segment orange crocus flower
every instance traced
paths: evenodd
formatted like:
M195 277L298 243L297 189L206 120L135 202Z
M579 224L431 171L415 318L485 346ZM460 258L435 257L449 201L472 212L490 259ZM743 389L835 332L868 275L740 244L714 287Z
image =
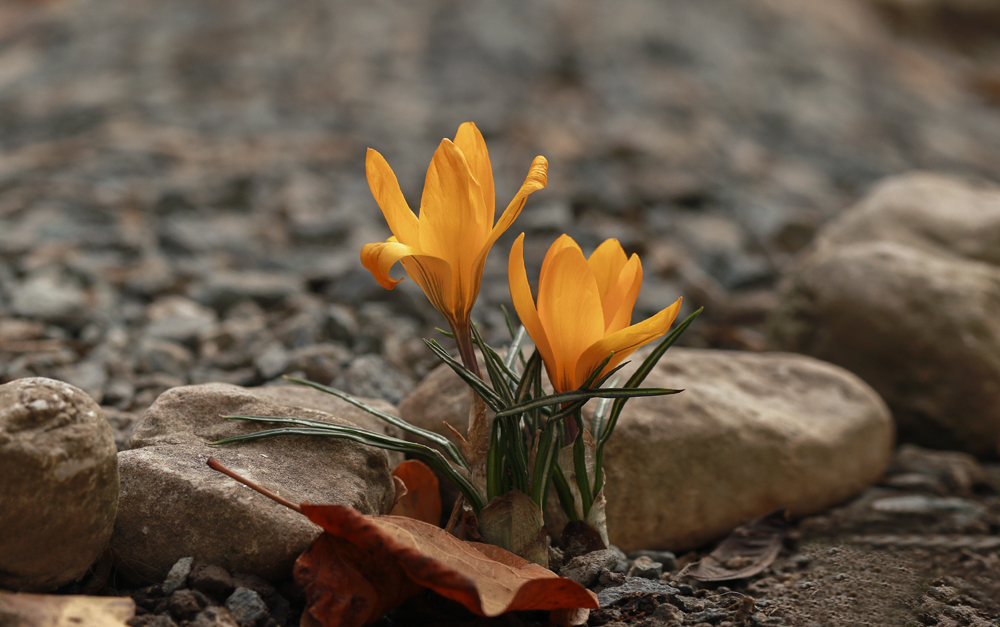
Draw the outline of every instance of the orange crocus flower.
M601 374L608 371L637 349L666 333L680 310L681 299L646 320L630 326L632 311L642 283L642 266L637 254L627 258L618 240L610 239L601 244L588 259L573 239L564 234L552 244L543 261L538 288L537 309L523 264L523 232L515 242L509 258L509 281L512 300L519 317L540 353L551 383L558 393L579 389L598 365L614 350L614 355Z
M366 160L366 173L370 188L394 235L385 242L366 244L361 251L361 261L383 287L391 290L400 280L389 277L389 270L398 261L402 263L407 275L419 285L435 308L444 315L455 334L466 367L478 371L469 339L471 310L479 292L485 260L492 245L520 213L530 193L546 186L548 161L540 155L534 159L523 185L495 224L495 191L490 161L484 139L475 125L469 121L459 127L454 141L443 139L435 152L427 172L418 216L407 206L394 173L381 154L369 147Z

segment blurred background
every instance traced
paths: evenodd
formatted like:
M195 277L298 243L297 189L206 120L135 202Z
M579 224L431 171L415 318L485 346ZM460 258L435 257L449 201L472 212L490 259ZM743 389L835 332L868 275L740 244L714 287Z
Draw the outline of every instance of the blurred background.
M588 252L610 236L641 256L646 276L637 313L646 316L684 295L687 311L704 304L707 312L682 340L689 345L758 350L766 348L761 324L775 303L774 286L793 255L809 243L818 227L858 200L881 176L926 168L991 181L1000 175L1000 7L996 0L429 0L255 0L4 0L0 5L0 381L38 374L68 380L98 398L122 433L164 388L210 380L257 386L294 372L359 393L396 401L436 362L419 340L444 324L410 280L389 293L359 265L360 247L390 235L364 177L364 152L369 145L387 157L413 207L418 205L425 170L436 145L466 120L480 126L491 152L500 207L514 195L536 154L549 158L549 187L531 197L520 219L492 251L475 317L497 342L506 336L498 304L509 303L505 262L514 236L526 230L529 277L556 236L567 231Z

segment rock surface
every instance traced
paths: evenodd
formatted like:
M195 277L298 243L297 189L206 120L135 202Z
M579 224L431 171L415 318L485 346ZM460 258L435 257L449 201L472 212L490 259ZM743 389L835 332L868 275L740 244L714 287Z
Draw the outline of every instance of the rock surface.
M27 378L0 385L0 558L0 587L33 592L52 590L80 578L103 551L111 534L118 504L119 482L116 449L111 430L98 405L81 390L63 382L42 378Z
M231 414L292 416L343 424L361 424L386 432L384 425L349 404L312 389L289 386L247 389L225 384L208 384L171 389L160 396L135 428L130 449L119 454L122 477L121 507L111 542L121 568L131 579L161 582L175 562L183 556L277 581L289 575L294 561L320 531L305 518L205 466L211 455L233 470L293 502L334 503L349 505L367 514L382 514L390 509L395 493L386 452L344 440L295 436L216 446L207 443L238 434L260 430L266 426L218 418ZM382 410L393 411L386 402L370 401Z
M889 463L893 442L893 425L887 409L877 394L855 376L839 368L804 356L778 353L764 354L673 348L647 378L644 386L682 388L686 391L670 397L632 399L625 408L605 452L607 523L610 541L627 552L639 549L686 550L723 535L742 522L784 506L797 515L811 514L850 498L879 477ZM402 417L416 425L445 434L441 420L459 424L467 413L456 403L417 405L416 398L459 399L462 383L455 377L435 372L399 407ZM459 409L456 415L444 414L450 406Z
M936 448L955 448L986 457L996 457L1000 440L1000 273L1000 188L974 184L960 179L933 174L917 173L885 180L865 198L824 229L782 283L780 304L770 320L770 335L780 348L805 353L847 368L869 383L887 401L899 426L900 439Z

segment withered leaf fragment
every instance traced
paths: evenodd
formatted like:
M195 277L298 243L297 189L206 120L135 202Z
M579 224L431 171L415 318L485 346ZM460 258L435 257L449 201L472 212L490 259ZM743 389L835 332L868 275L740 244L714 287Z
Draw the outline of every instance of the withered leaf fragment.
M702 581L724 581L747 578L760 573L772 563L780 551L783 539L788 527L788 510L781 509L737 528L714 550L706 557L686 567L679 575Z
M393 472L393 476L402 481L406 488L407 493L397 500L389 514L395 516L400 516L412 518L436 525L440 520L442 507L438 479L427 465L418 460L405 460L399 464Z

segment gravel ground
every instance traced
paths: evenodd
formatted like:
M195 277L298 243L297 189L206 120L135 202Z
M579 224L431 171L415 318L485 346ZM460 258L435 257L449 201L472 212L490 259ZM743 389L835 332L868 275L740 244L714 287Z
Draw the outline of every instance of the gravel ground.
M487 136L501 204L513 195L536 153L550 159L550 188L536 195L489 260L475 317L495 340L503 336L499 304L508 302L505 256L515 233L527 230L529 277L554 237L567 231L587 249L612 236L643 257L646 279L638 310L647 315L683 295L688 310L705 304L707 312L682 340L689 345L757 350L766 348L762 322L774 303L773 283L815 232L883 176L918 168L1000 179L1000 81L999 10L990 2L846 0L824 3L794 0L468 2L218 1L11 0L0 5L0 382L35 374L66 380L84 389L103 405L122 448L134 422L163 389L210 380L257 386L292 373L395 402L435 364L420 340L443 323L409 280L387 293L359 266L359 247L389 234L363 178L364 149L370 145L386 155L411 202L419 198L424 169L437 142L471 119ZM802 540L761 579L734 590L769 602L759 612L788 623L855 624L883 599L927 606L920 624L968 625L999 612L980 571L996 573L996 550L907 546L874 549L820 523L839 520L837 512L800 524ZM878 533L929 535L913 518L902 517ZM657 616L655 609L631 608L621 615L633 622ZM977 533L997 533L995 501L982 501L993 521ZM731 606L740 595L704 596ZM861 576L879 567L882 578Z

